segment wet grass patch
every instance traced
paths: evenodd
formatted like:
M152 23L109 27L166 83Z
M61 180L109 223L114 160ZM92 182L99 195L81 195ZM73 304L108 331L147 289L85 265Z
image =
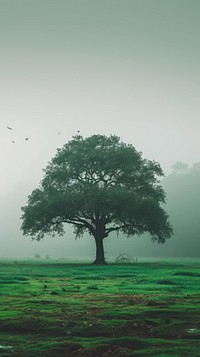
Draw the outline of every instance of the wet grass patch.
M0 262L1 268L0 280L1 284L0 329L0 345L13 347L8 351L1 349L0 355L12 357L39 356L46 357L54 356L91 357L100 356L104 357L117 356L149 356L165 357L173 352L173 356L196 356L200 338L200 309L199 288L197 283L199 262L156 262L118 265L112 264L102 267L98 267L87 264L75 264L52 262L10 262Z
M175 272L174 274L175 276L179 276L194 277L200 277L200 273L187 271L181 271L179 272Z
M160 279L162 280L158 280L157 283L157 284L166 285L177 285L177 282L172 280L166 279Z

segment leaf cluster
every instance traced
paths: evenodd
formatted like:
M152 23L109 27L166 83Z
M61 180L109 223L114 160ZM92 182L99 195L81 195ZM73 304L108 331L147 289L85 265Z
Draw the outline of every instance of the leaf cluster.
M112 231L121 231L128 236L149 232L154 240L162 243L172 235L172 229L168 220L168 216L161 206L165 201L165 193L158 179L164 175L159 163L141 158L142 154L132 146L121 142L119 137L115 136L94 135L85 139L81 136L77 135L60 149L44 170L44 176L38 189L34 190L28 198L27 206L23 207L23 220L22 229L24 233L40 240L46 234L64 234L63 222L73 224L77 238L87 231L94 236L98 228L103 230L104 238Z

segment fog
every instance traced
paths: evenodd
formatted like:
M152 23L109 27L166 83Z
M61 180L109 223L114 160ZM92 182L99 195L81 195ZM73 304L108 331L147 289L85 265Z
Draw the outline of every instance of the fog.
M200 38L200 2L196 0L140 0L85 0L29 1L25 0L11 1L0 1L0 42L1 46L0 67L0 93L1 97L0 114L0 154L1 174L0 197L0 229L1 257L26 257L38 254L62 257L94 256L94 243L91 237L87 236L75 242L73 232L68 226L66 237L48 238L40 242L33 242L27 237L23 237L20 228L21 207L26 203L27 195L38 186L48 161L54 156L58 147L62 147L79 130L84 137L94 134L119 135L124 142L133 144L137 150L142 152L145 158L158 161L166 174L166 178L163 182L168 197L167 206L175 231L174 237L163 246L156 246L145 237L126 240L122 237L109 237L105 243L108 256L130 251L133 256L157 256L197 254L196 245L199 232L196 220L198 194L192 191L190 197L186 197L187 207L196 207L192 215L184 210L183 193L179 192L184 183L183 174L189 185L191 175L187 173L171 173L173 164L180 161L188 164L190 168L199 161L200 143L199 139L200 125L199 88ZM184 247L180 247L180 242L183 237Z
M105 243L106 258L114 260L120 253L125 253L131 255L134 259L142 257L200 257L200 228L199 224L200 218L199 208L200 202L200 163L195 163L191 168L186 165L186 169L176 171L174 170L161 181L167 195L167 201L165 207L170 216L170 219L174 229L174 236L167 241L164 245L160 244L153 244L148 235L138 237L126 238L121 234L117 235L113 233L109 237L105 239ZM0 257L33 258L37 254L44 258L48 255L53 258L76 258L93 259L95 254L95 247L94 240L89 234L85 234L82 238L75 240L75 236L72 227L66 225L66 234L62 237L57 236L53 238L48 236L39 242L33 241L28 237L24 237L20 230L21 222L21 206L25 205L28 194L31 192L31 186L22 184L15 187L13 191L1 197L0 203L1 225L1 252Z
M37 253L43 258L47 256L54 258L65 258L88 257L93 257L95 252L95 248L93 240L87 236L80 240L75 240L73 230L70 226L66 226L66 233L64 237L57 236L53 238L51 237L46 237L39 242L33 240L33 242L30 237L24 237L20 229L22 223L21 218L22 213L21 206L26 204L27 195L31 193L29 185L25 186L25 184L16 186L14 190L9 194L0 197L1 233L1 245L0 258L34 258Z

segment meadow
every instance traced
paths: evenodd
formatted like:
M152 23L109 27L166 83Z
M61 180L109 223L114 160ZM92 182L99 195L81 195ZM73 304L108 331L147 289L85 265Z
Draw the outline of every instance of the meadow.
M22 261L0 260L0 357L16 356L23 357L44 356L94 357L101 356L108 357L129 356L148 357L152 356L163 357L200 356L200 260L166 260L120 264L111 263L104 266L95 266L89 263L48 260L26 260Z

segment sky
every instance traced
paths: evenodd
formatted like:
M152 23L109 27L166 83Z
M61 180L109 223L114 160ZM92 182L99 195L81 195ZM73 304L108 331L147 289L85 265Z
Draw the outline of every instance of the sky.
M190 165L199 161L200 143L199 137L200 127L200 108L199 103L200 79L200 0L33 0L0 0L0 148L1 180L0 191L1 205L16 192L20 193L19 206L24 204L25 197L39 184L48 161L55 155L57 148L61 147L80 131L83 138L93 134L118 135L125 143L130 143L148 159L158 161L166 174L170 173L172 164L180 160ZM9 208L4 214L4 220L9 220Z

